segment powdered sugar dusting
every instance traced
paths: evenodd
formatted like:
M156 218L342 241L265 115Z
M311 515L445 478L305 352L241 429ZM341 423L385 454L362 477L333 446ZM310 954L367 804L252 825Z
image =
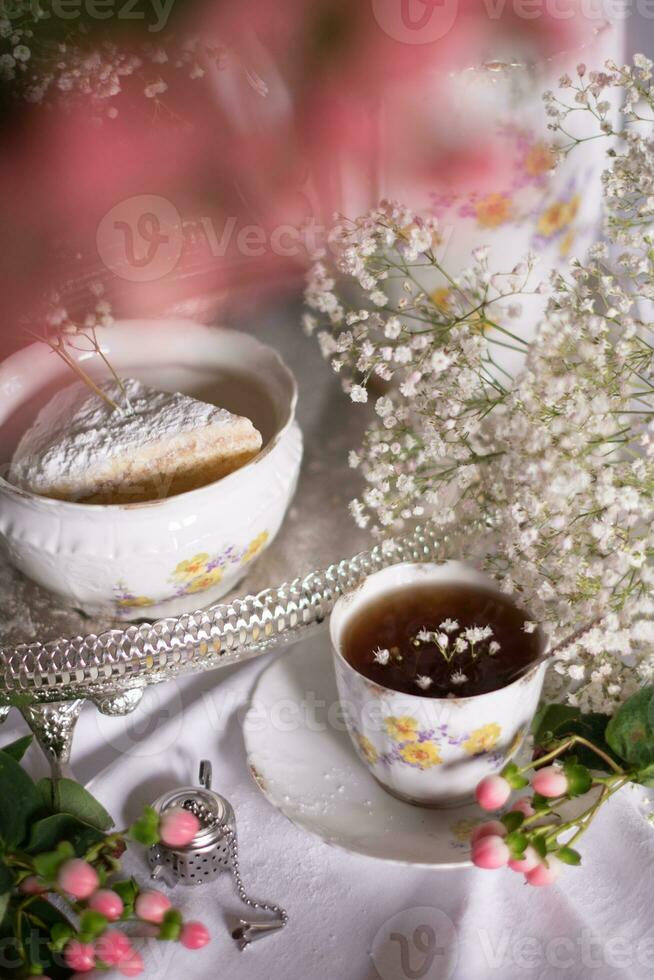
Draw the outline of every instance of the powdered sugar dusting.
M117 405L125 405L125 411L116 411L80 382L63 389L42 409L33 425L23 436L16 450L10 467L9 480L22 488L45 494L59 487L87 486L92 471L100 475L111 467L112 461L179 435L217 426L236 427L241 420L226 410L179 393L159 392L134 378L123 381L129 407L125 404L125 396L116 380L101 384L102 389Z

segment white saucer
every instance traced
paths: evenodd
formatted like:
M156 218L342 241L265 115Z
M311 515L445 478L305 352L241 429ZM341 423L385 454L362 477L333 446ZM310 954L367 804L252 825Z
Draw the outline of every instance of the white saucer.
M352 852L402 864L435 868L460 868L470 866L469 835L475 824L486 818L476 803L439 810L420 808L393 798L377 783L358 759L341 720L328 634L324 633L293 648L272 663L259 679L243 728L251 775L268 800L298 826L322 838L325 842Z

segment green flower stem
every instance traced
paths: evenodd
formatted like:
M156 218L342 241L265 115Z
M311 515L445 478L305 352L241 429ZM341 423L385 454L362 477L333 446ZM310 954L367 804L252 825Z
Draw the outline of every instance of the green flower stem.
M554 840L567 830L577 827L577 831L565 846L571 846L587 829L601 807L611 796L625 785L631 781L630 775L624 773L620 776L612 777L612 785L605 783L597 800L585 811L577 817L558 826L555 833L548 834L546 838L547 842Z
M624 775L624 771L604 752L582 736L577 735L573 735L560 744L557 748L536 760L530 763L519 770L521 775L531 769L535 769L547 763L552 761L575 745L581 745L592 751L606 763L617 774Z

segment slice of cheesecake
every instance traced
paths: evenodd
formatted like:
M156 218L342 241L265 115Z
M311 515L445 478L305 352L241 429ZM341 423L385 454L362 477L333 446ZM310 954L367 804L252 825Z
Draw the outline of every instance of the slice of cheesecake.
M9 480L17 486L44 496L85 503L122 504L160 499L201 487L226 476L254 458L261 449L263 439L250 420L183 394L162 392L131 378L123 382L127 399L116 381L107 381L100 386L107 396L122 409L117 411L80 381L58 392L39 414L16 448L10 467Z

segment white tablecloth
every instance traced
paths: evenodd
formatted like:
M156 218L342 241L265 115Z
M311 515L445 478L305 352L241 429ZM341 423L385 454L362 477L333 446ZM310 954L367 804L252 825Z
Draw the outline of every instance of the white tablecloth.
M287 929L240 953L228 934L224 914L242 912L226 874L215 884L196 890L178 887L172 897L187 916L203 919L214 937L206 949L192 954L172 944L151 942L146 951L147 977L207 980L447 980L590 978L601 980L650 978L654 965L654 829L646 823L639 792L626 790L609 804L583 842L584 865L567 869L560 884L547 890L524 886L521 876L508 871L433 871L399 867L339 851L297 829L265 800L247 774L241 721L255 681L274 653L250 663L149 690L139 710L127 719L103 718L92 706L83 711L76 738L74 762L77 778L91 781L90 787L121 823L169 787L195 781L198 759L208 756L214 763L214 787L232 802L236 810L244 878L252 894L284 904L292 917ZM25 730L17 713L0 729L3 742ZM33 746L26 761L35 772L45 769L39 750ZM134 856L130 870L145 878L141 855Z

